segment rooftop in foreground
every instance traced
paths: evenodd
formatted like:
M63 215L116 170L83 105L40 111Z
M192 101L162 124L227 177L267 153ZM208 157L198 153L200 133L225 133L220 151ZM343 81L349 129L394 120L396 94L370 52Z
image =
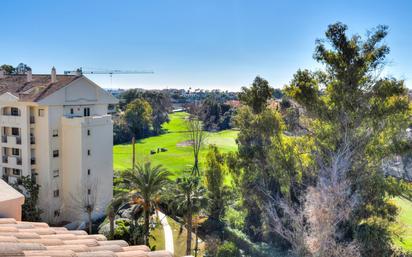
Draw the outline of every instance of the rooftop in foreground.
M6 256L11 257L15 256L60 257L173 257L168 251L155 251L151 252L149 248L143 245L137 246L129 246L127 242L123 240L108 240L104 235L88 235L84 230L68 230L63 227L50 227L47 223L37 222L20 222L10 218L0 218L0 256Z

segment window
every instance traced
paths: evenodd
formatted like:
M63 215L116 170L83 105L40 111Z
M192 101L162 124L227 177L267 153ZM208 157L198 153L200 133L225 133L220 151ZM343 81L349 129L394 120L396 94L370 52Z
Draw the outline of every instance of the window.
M92 194L91 193L91 189L88 189L88 195Z
M12 148L12 155L17 156L21 155L20 154L20 150L16 148Z
M15 136L19 136L19 128L17 128L13 127L12 130L12 135Z
M90 149L88 150L87 151L88 156L92 155L91 154L91 150Z
M53 177L56 177L54 178L59 177L59 170L57 169L58 170L54 170L53 173Z
M90 130L88 128L87 133L87 135L90 136L91 134Z
M11 115L14 116L19 116L19 109L15 107L11 107Z
M91 169L88 169L87 172L88 175L92 174L91 173Z
M53 193L54 198L55 197L59 197L59 190L54 190Z
M59 157L59 150L53 150L53 157Z
M70 114L73 115L74 113L74 109L72 108L70 108Z
M52 136L54 137L58 137L58 129L53 129Z
M38 112L38 116L40 117L44 117L44 109L39 109Z
M12 172L12 174L16 176L20 176L21 174L21 170L19 169L13 169Z
M84 110L84 116L90 116L90 108L89 107L85 107Z
M54 217L59 217L60 215L60 210L55 210L54 213Z

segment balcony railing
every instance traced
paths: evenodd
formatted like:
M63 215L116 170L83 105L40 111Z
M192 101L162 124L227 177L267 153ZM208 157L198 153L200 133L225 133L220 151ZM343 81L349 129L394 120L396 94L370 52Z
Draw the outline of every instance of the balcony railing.
M30 116L30 124L34 124L35 122L35 116Z
M8 163L8 156L2 156L2 163Z
M34 136L30 136L30 144L35 144L35 137Z
M7 143L7 136L3 136L1 137L2 139L2 143Z

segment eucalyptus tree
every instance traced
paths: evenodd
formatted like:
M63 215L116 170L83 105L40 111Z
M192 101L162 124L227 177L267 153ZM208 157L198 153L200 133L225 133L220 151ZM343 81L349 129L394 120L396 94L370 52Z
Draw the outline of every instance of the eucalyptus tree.
M389 198L402 195L404 190L401 182L385 175L381 165L384 158L410 150L410 145L406 144L404 135L407 127L410 123L411 111L408 100L408 93L403 81L393 78L383 77L381 72L385 65L385 59L389 52L389 47L383 43L388 31L387 26L379 26L368 32L364 39L359 35L347 35L348 27L340 22L329 26L325 34L325 39L317 40L313 58L324 66L320 71L298 70L285 90L288 95L305 109L310 120L308 130L316 142L316 158L321 158L341 148L343 143L347 141L356 142L351 158L347 176L350 181L350 193L358 195L358 204L350 214L350 222L344 226L338 235L344 235L343 241L354 237L359 242L362 256L391 256L394 235L390 225L396 221L397 209L391 202ZM314 166L314 170L319 172L319 167Z

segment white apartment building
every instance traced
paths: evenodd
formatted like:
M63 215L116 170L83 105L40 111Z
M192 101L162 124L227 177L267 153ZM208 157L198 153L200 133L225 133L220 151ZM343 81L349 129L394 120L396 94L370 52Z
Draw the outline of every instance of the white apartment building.
M71 221L85 219L86 213L84 206L89 203L93 205L95 214L103 213L106 205L112 198L113 176L113 159L112 155L113 137L113 127L110 112L118 100L87 78L81 75L57 75L54 67L50 75L32 75L31 70L23 75L5 75L4 71L0 70L0 107L1 159L0 166L3 179L10 183L17 181L20 176L32 176L40 186L39 206L43 212L42 218L48 222Z

